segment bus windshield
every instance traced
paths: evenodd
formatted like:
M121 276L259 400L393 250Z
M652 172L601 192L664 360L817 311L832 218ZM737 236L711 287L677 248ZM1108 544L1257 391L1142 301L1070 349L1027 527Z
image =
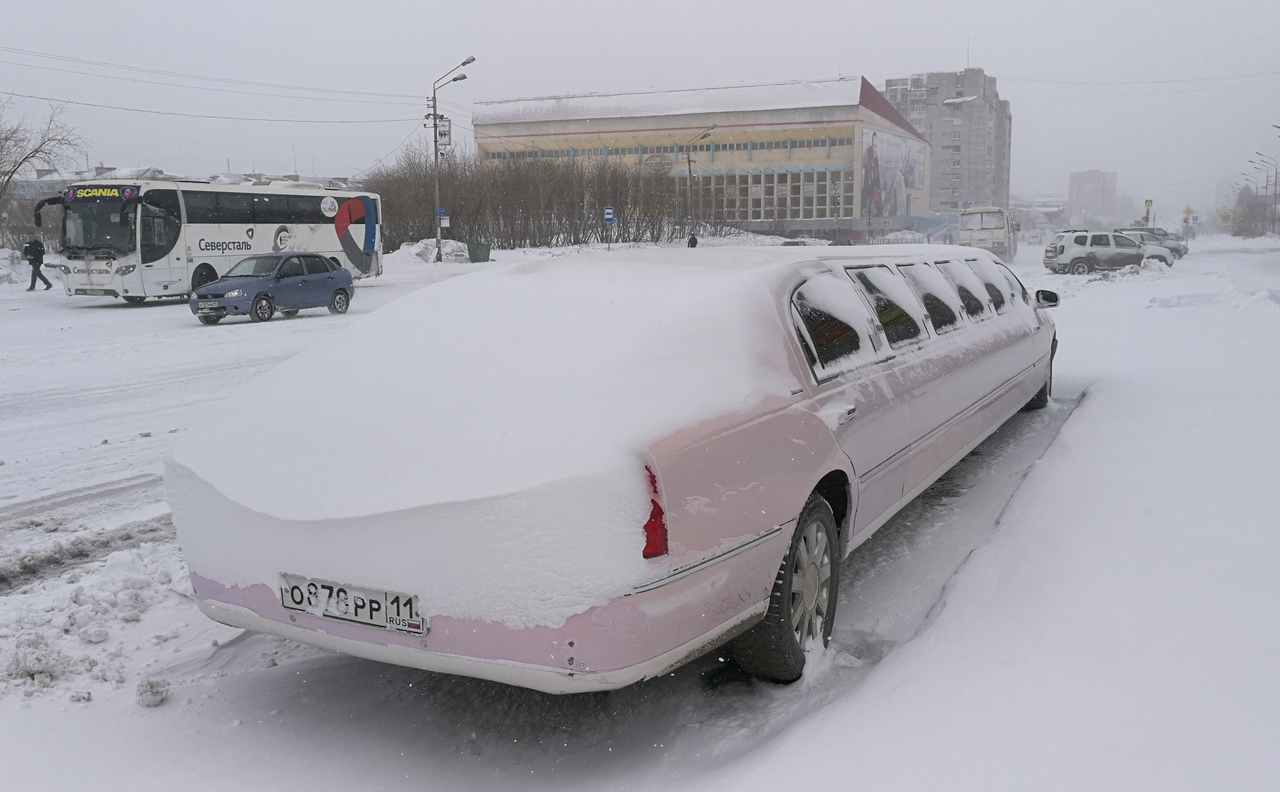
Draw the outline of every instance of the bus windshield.
M961 227L965 230L999 230L1005 228L1005 215L1000 212L973 212L961 215Z
M65 205L65 247L69 250L78 250L107 248L119 253L128 253L135 249L134 220L136 205L129 205L123 223L121 218L122 202L117 200L71 201Z

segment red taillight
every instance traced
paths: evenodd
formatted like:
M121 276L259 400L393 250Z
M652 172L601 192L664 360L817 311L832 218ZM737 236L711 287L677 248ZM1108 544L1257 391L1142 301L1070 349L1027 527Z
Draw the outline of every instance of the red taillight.
M646 464L645 469L648 476L652 495L651 504L651 512L644 526L645 542L643 553L643 558L650 558L668 554L668 537L664 511L661 505L656 475L651 467Z

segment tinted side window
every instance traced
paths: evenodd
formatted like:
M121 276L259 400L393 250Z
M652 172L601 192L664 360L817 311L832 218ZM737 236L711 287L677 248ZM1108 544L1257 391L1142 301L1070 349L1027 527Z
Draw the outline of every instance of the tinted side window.
M217 194L219 222L227 224L249 225L254 222L252 195L237 193L221 193Z
M188 223L205 223L210 224L218 222L217 205L217 194L212 192L186 191L184 190L182 194L186 210Z
M1097 234L1091 236L1089 245L1092 247L1111 247L1109 236L1106 234Z
M893 277L884 267L852 271L856 280L865 290L872 301L873 306L891 348L912 342L921 335L921 329L918 322L899 302L888 295L893 290L888 279Z
M285 196L253 195L255 222L265 224L286 224L291 223L287 199Z
M985 296L986 291L981 281L971 268L961 262L943 261L938 263L939 268L956 287L965 314L973 319L981 318L986 313L986 304L978 295Z
M854 325L865 326L869 320L860 299L847 281L842 282L829 275L818 275L801 285L794 294L792 300L792 313L806 358L818 379L833 376L851 365L862 354L869 354L871 350Z
M1133 240L1121 235L1116 235L1114 239L1116 247L1119 248L1133 249L1137 248L1137 244Z
M997 314L1003 314L1007 308L1007 300L1003 289L1007 288L1008 284L998 266L984 257L964 260L971 270L976 274L993 305Z
M318 256L305 256L307 274L312 275L327 274L331 271L330 266L328 261Z
M955 328L958 324L958 315L952 306L957 298L955 291L947 281L936 271L922 264L899 265L899 269L923 304L936 332L942 333Z
M1086 246L1088 237L1085 235L1078 235L1073 238L1073 243L1078 246Z
M299 257L293 256L286 260L279 273L278 277L283 278L300 276L304 274L302 262Z
M320 209L321 195L292 195L287 197L288 212L292 222L306 224L321 224L328 221Z

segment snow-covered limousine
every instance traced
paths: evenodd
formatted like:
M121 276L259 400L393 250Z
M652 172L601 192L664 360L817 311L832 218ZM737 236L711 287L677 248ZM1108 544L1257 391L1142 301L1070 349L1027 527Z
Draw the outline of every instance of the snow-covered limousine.
M252 382L185 435L166 464L168 495L200 608L217 621L381 661L561 693L614 689L660 675L724 643L750 673L785 682L801 676L807 648L828 640L836 610L840 560L1014 413L1048 403L1056 343L1051 291L1030 296L1012 273L983 250L942 246L879 246L863 248L682 249L583 255L483 271L425 287L349 327L336 341L306 351Z

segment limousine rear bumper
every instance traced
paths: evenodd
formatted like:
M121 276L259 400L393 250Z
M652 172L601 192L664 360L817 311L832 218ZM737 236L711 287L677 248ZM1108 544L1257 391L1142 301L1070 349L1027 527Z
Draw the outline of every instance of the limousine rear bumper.
M751 627L766 613L771 586L790 537L788 531L776 531L733 554L647 586L570 617L561 627L512 628L497 622L437 615L430 618L426 635L415 635L284 609L278 589L263 583L242 587L228 586L193 572L191 577L200 611L216 621L368 659L427 670L490 680L557 694L612 690L667 673Z

